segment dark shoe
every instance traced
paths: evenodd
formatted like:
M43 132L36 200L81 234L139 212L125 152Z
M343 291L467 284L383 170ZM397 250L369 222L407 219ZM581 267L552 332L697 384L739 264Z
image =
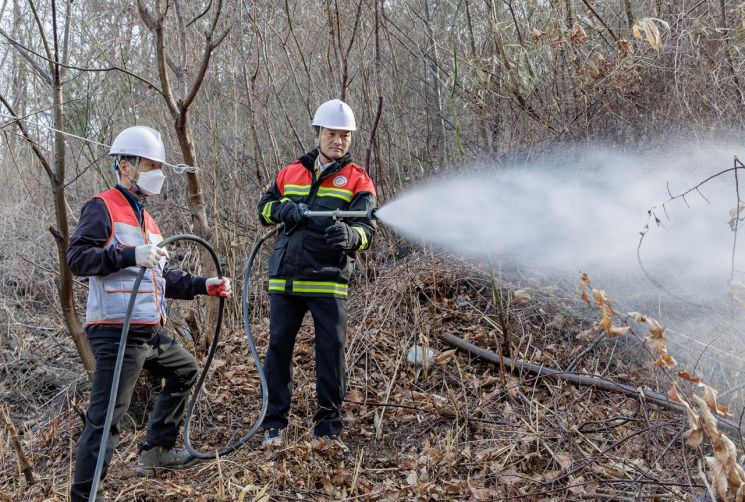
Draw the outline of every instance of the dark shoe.
M107 500L101 481L99 483L95 499L95 502L106 502Z
M334 434L318 436L314 434L313 439L317 442L319 446L324 447L329 446L340 449L341 451L346 453L350 451L349 449L340 438L339 435Z
M286 440L286 433L285 429L273 428L269 428L264 431L264 435L262 443L262 449L273 448L277 448L281 447L285 444Z
M65 500L86 501L90 500L90 492L92 485L85 486L85 483L74 484L69 494L69 498L65 498ZM104 483L101 479L98 484L95 498L95 502L107 502L107 498L104 489ZM8 498L7 500L12 500Z
M136 476L155 476L168 471L182 468L187 466L197 460L185 449L178 450L175 448L166 448L159 446L154 446L147 450L141 450L136 469Z

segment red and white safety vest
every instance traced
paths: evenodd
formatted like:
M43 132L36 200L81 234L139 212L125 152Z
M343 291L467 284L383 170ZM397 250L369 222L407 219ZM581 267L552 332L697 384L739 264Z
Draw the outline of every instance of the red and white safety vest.
M86 314L86 324L123 324L132 290L137 276L142 268L138 266L131 266L105 276L90 276L89 281L89 290ZM116 189L109 189L95 196L105 201L111 221L112 233L103 248L108 248L112 246L134 247L149 243L158 244L163 238L157 225L148 212L143 211L144 229L139 224L134 211L125 195ZM165 289L166 285L163 276L163 268L166 262L164 257L155 267L146 271L138 290L132 314L131 324L157 325L166 319Z

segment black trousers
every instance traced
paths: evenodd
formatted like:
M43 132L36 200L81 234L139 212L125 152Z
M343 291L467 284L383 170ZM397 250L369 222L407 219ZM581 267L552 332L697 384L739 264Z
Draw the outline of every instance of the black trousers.
M148 340L128 340L126 347L107 449L102 474L104 478L120 433L119 424L129 407L133 391L141 370L145 368L166 382L158 396L154 408L149 417L146 441L150 446L174 447L182 423L189 392L196 380L198 372L198 363L190 352L166 335L161 329ZM96 362L89 408L86 415L86 426L79 440L70 500L81 501L88 499L97 460L110 393L119 344L119 338L97 338L89 338Z
M340 434L342 427L341 409L346 387L344 351L346 332L346 299L331 297L311 297L271 294L270 299L270 340L264 368L268 385L269 402L264 428L285 428L291 401L291 363L296 336L306 312L310 311L314 322L315 332L316 385L318 409L314 416L314 435L319 436Z

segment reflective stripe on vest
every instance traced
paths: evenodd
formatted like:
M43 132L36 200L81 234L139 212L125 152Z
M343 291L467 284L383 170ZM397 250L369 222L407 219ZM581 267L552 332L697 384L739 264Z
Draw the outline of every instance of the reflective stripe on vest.
M269 291L280 292L284 292L285 290L286 285L286 281L283 279L270 279L269 282Z
M343 200L348 203L352 200L354 193L350 190L333 188L322 186L320 186L316 196L321 197L332 197L337 198Z
M89 290L86 314L86 324L108 324L123 325L130 296L141 267L132 266L105 276L93 276L89 278ZM125 195L116 189L110 189L96 196L105 202L111 222L112 232L104 248L116 246L125 247L134 247L148 243L157 244L163 240L157 225L147 211L143 211L144 229L138 224L135 213ZM162 274L166 261L164 257L156 266L146 272L139 287L132 315L131 324L158 324L166 318L165 291L165 281Z
M301 295L306 294L319 295L330 295L340 297L347 297L348 293L348 285L344 283L340 283L327 281L315 281L301 280L287 281L284 279L273 279L269 279L269 292L289 293Z

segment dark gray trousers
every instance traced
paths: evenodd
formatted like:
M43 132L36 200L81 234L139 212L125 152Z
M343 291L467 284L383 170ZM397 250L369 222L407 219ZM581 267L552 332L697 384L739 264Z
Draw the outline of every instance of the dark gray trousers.
M319 408L314 415L314 432L315 436L340 435L342 428L341 410L346 384L344 349L346 334L346 299L331 297L308 297L291 295L271 294L270 299L270 339L264 369L267 380L269 402L266 417L263 423L264 428L285 428L288 423L287 415L291 405L291 365L296 336L306 313L310 311L314 322L315 334L316 388Z
M146 441L149 445L169 448L175 445L182 422L189 393L197 378L198 364L192 354L170 337L161 329L150 340L128 340L126 347L102 476L104 478L120 433L119 424L128 410L135 385L143 368L166 381L158 396L154 408L149 417ZM72 501L83 501L88 499L97 460L110 393L119 344L119 338L89 338L96 362L89 408L86 415L86 426L79 440L71 496Z

